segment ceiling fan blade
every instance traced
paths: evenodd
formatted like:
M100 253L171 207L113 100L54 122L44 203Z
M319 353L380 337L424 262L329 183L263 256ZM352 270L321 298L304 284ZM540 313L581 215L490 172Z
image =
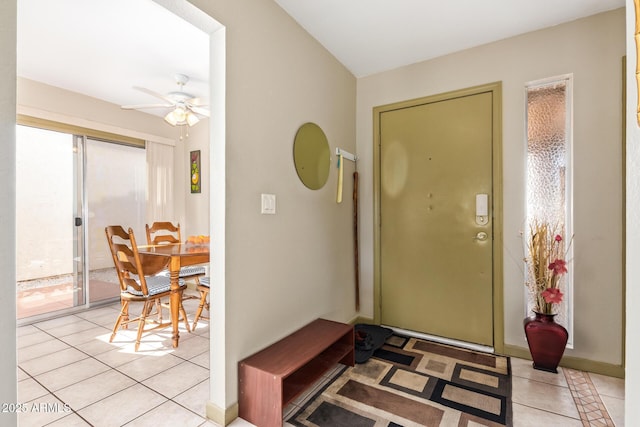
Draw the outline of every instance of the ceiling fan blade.
M210 113L208 109L203 108L195 106L190 106L189 108L195 113L208 117L210 116Z
M120 107L123 109L137 109L158 108L164 108L173 107L173 105L171 104L166 103L164 104L148 104L128 105L124 105Z
M175 100L171 99L171 98L154 91L142 87L134 86L133 88L140 91L148 94L155 97L163 100L167 102L171 105L175 105Z
M202 107L206 105L201 98L197 97L195 97L184 101L191 106Z

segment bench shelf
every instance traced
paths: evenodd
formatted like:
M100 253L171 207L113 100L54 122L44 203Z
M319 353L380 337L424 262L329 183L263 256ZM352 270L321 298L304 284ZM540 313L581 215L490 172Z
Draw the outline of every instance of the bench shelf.
M354 366L354 331L352 325L321 319L317 319L297 331L259 352L239 362L239 416L257 426L263 427L282 426L282 409L314 383L325 373L339 363Z

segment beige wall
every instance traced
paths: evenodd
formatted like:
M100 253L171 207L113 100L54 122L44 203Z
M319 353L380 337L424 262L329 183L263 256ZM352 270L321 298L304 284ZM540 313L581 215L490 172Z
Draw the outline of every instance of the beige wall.
M174 141L179 138L179 131L163 122L162 118L134 110L123 110L117 105L28 79L19 78L17 86L19 113L54 119L58 117L62 120L73 120L73 124L80 126L85 121L95 129L106 130L112 127L129 136L147 139L169 140Z
M209 214L210 192L209 178L211 171L209 161L210 154L209 145L209 119L203 119L189 130L189 137L178 142L174 153L175 159L174 202L174 211L182 229L181 232L184 238L193 235L209 235ZM190 151L201 150L201 193L191 193L189 182L189 159Z
M321 190L311 191L299 181L293 165L292 145L297 128L308 120L317 123L327 135L332 154L340 147L352 152L355 148L355 117L356 79L272 1L258 0L194 1L195 4L226 27L226 186L226 260L225 265L226 283L214 283L212 313L226 309L226 316L212 325L212 379L225 379L226 391L218 390L221 381L212 381L212 403L225 410L237 401L237 362L318 317L347 321L355 317L352 228L351 176L353 164L345 165L345 199L342 204L336 204L337 173L333 167L327 184ZM260 193L276 194L277 200L277 215L260 215ZM220 352L225 352L224 372L218 371ZM213 247L214 256L223 248ZM212 234L218 233L212 220Z
M522 326L525 310L523 302L522 243L519 235L524 217L525 149L524 87L527 82L548 77L572 73L574 78L574 158L574 259L570 265L575 271L575 308L574 350L567 350L566 355L617 365L622 364L622 194L621 63L625 53L624 32L624 8L516 37L358 80L357 117L357 145L363 179L363 206L373 206L372 153L372 108L380 105L502 80L503 89L504 275L505 344L527 348ZM373 317L373 220L371 211L364 211L362 225L363 315Z

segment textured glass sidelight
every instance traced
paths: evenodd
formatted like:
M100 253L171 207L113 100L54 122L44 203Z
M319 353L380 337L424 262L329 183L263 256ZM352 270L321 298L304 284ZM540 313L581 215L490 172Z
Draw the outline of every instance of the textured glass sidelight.
M527 214L529 219L536 218L540 221L547 221L553 224L564 224L566 189L565 179L566 173L566 84L561 84L529 89L527 99L527 141Z
M527 117L527 157L526 196L527 217L524 238L529 239L530 226L534 221L547 222L557 228L568 241L571 235L570 206L570 119L570 78L563 78L558 80L532 84L526 87ZM572 274L564 276L564 298L558 309L556 320L571 332L572 292ZM527 311L530 315L534 303L527 291Z

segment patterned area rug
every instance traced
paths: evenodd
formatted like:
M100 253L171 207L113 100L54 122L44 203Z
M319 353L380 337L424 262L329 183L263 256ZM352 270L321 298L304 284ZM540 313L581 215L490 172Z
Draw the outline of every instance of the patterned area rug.
M353 367L347 367L304 405L287 421L296 426L344 427L367 427L432 426L449 427L508 426L512 425L511 396L511 371L509 358L487 354L435 343L415 338L393 335L386 342L367 362Z

